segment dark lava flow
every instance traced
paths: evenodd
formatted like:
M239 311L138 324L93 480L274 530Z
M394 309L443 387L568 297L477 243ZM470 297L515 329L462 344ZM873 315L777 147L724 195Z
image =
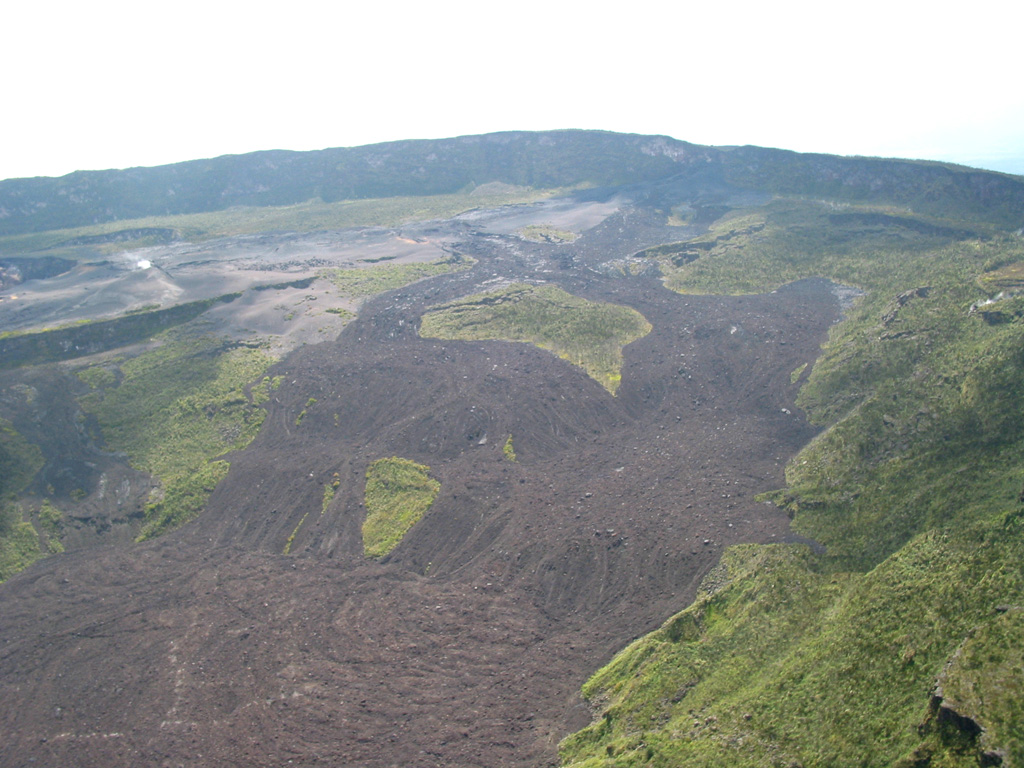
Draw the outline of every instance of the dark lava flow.
M609 277L597 263L668 238L640 212L624 212L571 245L533 244L463 228L455 248L480 260L474 270L424 281L373 300L337 340L297 350L270 372L284 376L258 439L238 455L202 517L182 530L145 545L81 550L41 562L0 587L0 765L190 766L532 766L553 763L558 740L590 720L578 687L616 651L691 602L700 580L730 543L781 541L789 536L786 516L753 496L783 484L783 464L816 433L795 409L791 371L814 360L839 307L825 281L803 281L769 295L737 297L681 296L649 277ZM581 371L532 345L502 342L450 342L418 338L418 319L427 306L491 286L490 279L550 280L585 298L626 304L642 312L655 328L626 349L621 389L614 398ZM428 464L443 489L427 515L383 563L361 557L362 481L369 461L394 454ZM322 490L336 472L342 483L332 504L321 514ZM519 461L506 462L500 448L511 434ZM280 554L297 527L289 556Z

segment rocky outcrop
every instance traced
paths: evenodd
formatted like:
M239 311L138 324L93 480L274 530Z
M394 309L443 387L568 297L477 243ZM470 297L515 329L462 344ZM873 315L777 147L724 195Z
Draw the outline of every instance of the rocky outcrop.
M883 327L888 328L897 318L900 310L909 303L912 299L921 298L927 298L930 291L930 287L918 287L903 292L896 296L890 308L882 318L882 323Z

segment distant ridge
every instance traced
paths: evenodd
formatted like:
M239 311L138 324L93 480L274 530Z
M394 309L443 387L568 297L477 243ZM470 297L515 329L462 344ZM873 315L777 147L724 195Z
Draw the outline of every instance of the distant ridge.
M546 189L587 183L599 187L690 177L761 191L906 205L926 214L943 215L955 209L1005 225L1024 225L1024 178L944 164L812 154L754 147L711 147L692 144L667 137L578 130L540 132L507 132L433 140L414 140L303 152L275 150L124 170L78 171L59 178L43 177L0 181L0 236L154 216L215 211L237 206L275 206L299 203L318 198L327 202L348 199L446 194L493 181Z

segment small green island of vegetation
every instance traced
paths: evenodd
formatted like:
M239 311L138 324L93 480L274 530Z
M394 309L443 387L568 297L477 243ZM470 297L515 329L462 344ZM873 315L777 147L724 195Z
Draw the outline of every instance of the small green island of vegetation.
M401 541L404 536L423 516L433 503L440 489L440 483L429 476L429 467L404 458L392 457L377 460L369 465L366 475L365 502L367 515L362 528L365 556L378 559L391 552Z
M468 269L475 263L472 259L456 255L432 262L403 264L383 264L360 268L334 268L321 271L321 276L329 280L341 295L351 298L362 299L390 290L402 287L418 280L439 275Z
M572 295L553 285L532 285L519 283L497 290L470 296L435 308L423 316L420 332L423 337L468 340L493 339L531 343L549 351L579 367L614 395L620 385L624 346L650 333L651 325L639 312L628 307L591 301Z

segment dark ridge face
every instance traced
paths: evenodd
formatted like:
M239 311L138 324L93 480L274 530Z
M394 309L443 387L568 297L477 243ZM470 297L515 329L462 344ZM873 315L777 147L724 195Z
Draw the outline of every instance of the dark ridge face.
M0 369L4 369L83 357L126 346L132 343L144 340L165 329L183 324L197 317L218 302L230 302L238 298L239 294L228 294L220 297L181 304L166 308L139 312L114 319L36 333L15 334L0 338Z
M0 259L0 290L10 288L28 280L45 279L63 274L68 271L74 266L75 262L70 260L51 256L32 258L6 258Z
M570 186L584 181L603 186L646 181L676 174L689 165L705 162L710 150L664 137L652 137L592 131L558 131L546 133L512 132L438 140L401 141L353 148L341 148L307 152L271 151L193 161L152 168L76 172L60 178L15 179L0 182L0 234L13 234L146 216L221 210L233 206L286 205L319 198L325 201L453 193L470 186L495 181L538 188Z
M753 147L719 148L696 145L670 138L591 131L510 132L436 140L407 141L305 152L267 151L147 168L76 172L63 177L0 180L0 234L16 234L150 216L222 210L234 206L288 205L318 198L325 201L453 193L473 185L497 182L540 188L564 187L584 183L604 187L674 178L716 180L751 190L818 195L836 199L913 204L923 212L941 215L960 209L999 223L1024 224L1024 180L1018 177L945 165L867 158L844 158Z
M946 164L890 159L811 154L755 147L742 147L726 151L723 161L726 179L738 186L785 194L814 195L824 198L862 202L887 202L910 207L918 212L941 216L976 217L981 220L1014 227L1021 226L1024 209L1024 177L1010 175Z

